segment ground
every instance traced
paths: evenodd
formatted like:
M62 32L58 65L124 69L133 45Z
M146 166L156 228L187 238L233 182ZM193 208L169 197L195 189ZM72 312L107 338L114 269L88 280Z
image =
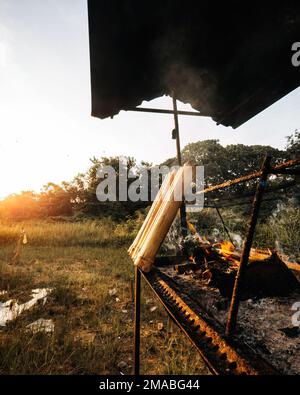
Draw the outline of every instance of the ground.
M107 243L86 243L78 238L76 242L69 243L67 238L60 238L60 242L54 242L55 237L37 237L37 229L30 227L27 233L28 244L22 246L18 259L13 259L17 245L9 240L0 247L0 290L9 291L0 297L1 302L15 297L20 302L28 301L32 289L45 287L53 289L45 304L40 303L0 329L0 374L116 374L132 372L133 324L132 282L133 278L133 266L127 254L128 240L118 236L118 242ZM146 284L143 284L141 342L141 374L209 374L196 351L179 330L169 322L166 314ZM52 334L27 332L25 326L41 318L54 320L55 329ZM54 234L56 225L41 224L47 234ZM0 230L0 238L4 239L9 232L15 233L19 230L7 228ZM64 225L57 225L58 239ZM105 231L106 241L111 234L112 228Z

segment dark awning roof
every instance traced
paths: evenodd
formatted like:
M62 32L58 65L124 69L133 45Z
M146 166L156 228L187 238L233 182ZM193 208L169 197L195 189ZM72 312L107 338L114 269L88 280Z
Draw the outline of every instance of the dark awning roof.
M212 117L215 121L227 126L237 127L300 85L300 67L294 67L291 62L292 53L291 48L293 43L300 40L300 2L259 2L247 1L225 2L178 0L143 1L139 0L88 0L92 97L92 116L103 118L115 115L121 110L126 110L140 105L143 100L149 100L167 94L189 103L197 110Z

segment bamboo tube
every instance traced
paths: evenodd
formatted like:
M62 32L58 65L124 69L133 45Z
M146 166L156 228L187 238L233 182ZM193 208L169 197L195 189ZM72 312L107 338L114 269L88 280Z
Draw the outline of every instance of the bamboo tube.
M141 248L138 255L134 260L134 264L139 266L145 271L149 271L154 261L155 256L169 228L180 206L181 202L173 202L173 192L178 181L181 177L182 171L179 171L176 175L175 179L166 196L153 223ZM167 222L167 225L164 223Z
M133 260L136 258L146 238L148 233L151 228L152 224L155 220L156 217L160 211L163 200L164 201L166 193L167 193L174 179L177 170L174 169L170 174L169 172L170 175L166 182L160 189L159 195L155 206L146 224L145 223L145 228L143 233L137 244L133 254L132 255Z
M182 203L182 201L174 201L175 190L181 185L182 188L184 176L188 166L184 166L179 169L175 176L172 184L165 195L165 198L148 233L146 238L143 243L138 255L134 260L134 264L139 266L144 272L149 272L154 262L155 257Z
M155 216L158 211L164 196L164 195L171 184L175 176L176 170L174 170L167 174L156 196L144 222L131 246L129 248L128 252L130 256L134 259L134 258L138 251L139 247L143 241L153 220Z
M164 180L163 184L159 190L157 195L154 200L146 217L141 228L140 229L136 237L131 245L128 250L129 255L131 256L141 237L154 211L158 202L160 196L162 195L163 191L163 187L165 186L168 181L170 177L170 173L168 173Z
M164 180L164 181L161 187L158 192L158 193L153 202L143 224L138 233L136 237L131 245L128 250L129 255L132 256L137 245L143 234L152 215L155 210L158 203L158 201L163 192L163 189L166 185L170 177L170 173L168 173Z
M165 187L170 177L170 173L168 173L164 180L163 184L159 190L157 195L154 200L146 217L136 237L131 245L128 250L129 255L133 258L134 252L142 236L146 229L153 214L157 209L157 205L159 204L160 197L162 196L163 192L163 187Z

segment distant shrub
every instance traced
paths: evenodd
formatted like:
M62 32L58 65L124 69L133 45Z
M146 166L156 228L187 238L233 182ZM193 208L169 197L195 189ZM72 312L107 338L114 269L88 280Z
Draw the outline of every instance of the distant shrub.
M28 246L32 245L37 246L89 246L93 247L117 244L119 245L128 241L130 236L125 232L115 231L120 228L117 223L109 218L106 219L81 221L81 222L60 221L56 222L52 221L31 221L20 223L0 223L0 245L7 245L16 243L20 235L23 227L26 233L28 242Z
M300 257L300 207L293 205L292 202L286 205L279 205L277 209L273 214L269 221L269 226L272 230L278 248L282 250L289 255L295 255L296 257Z

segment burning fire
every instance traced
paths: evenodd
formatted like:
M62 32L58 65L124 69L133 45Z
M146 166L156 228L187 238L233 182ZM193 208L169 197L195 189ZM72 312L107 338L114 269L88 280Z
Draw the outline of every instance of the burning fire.
M190 261L188 262L195 263L196 263L195 257L191 255L191 257L190 255L188 260Z
M233 263L237 265L238 263L239 265L239 257L235 251L235 247L232 243L232 242L226 240L213 246L217 249L217 252L228 261Z
M249 260L253 261L264 260L268 258L272 255L272 252L269 250L271 249L263 250L252 248L250 252L250 255Z
M239 264L240 260L240 255L241 255L240 251L237 251L234 245L229 241L222 241L222 242L215 245L219 254L228 260L234 262L235 264ZM272 254L272 253L269 249L265 250L263 250L252 248L250 252L249 261L261 261L269 258Z
M188 226L190 233L196 237L204 252L207 258L210 254L210 247L213 247L215 250L222 258L235 266L239 265L241 256L241 251L235 247L231 241L227 240L212 245L204 236L200 236L195 227L192 223L188 222ZM271 252L269 248L264 250L255 248L251 248L249 259L249 261L262 261L268 259L272 254L272 250ZM195 258L192 254L189 258L189 261L193 263L197 263Z
M229 241L225 241L227 240L220 242L220 251L222 254L231 256L235 249L234 245Z

